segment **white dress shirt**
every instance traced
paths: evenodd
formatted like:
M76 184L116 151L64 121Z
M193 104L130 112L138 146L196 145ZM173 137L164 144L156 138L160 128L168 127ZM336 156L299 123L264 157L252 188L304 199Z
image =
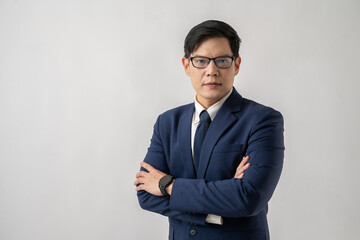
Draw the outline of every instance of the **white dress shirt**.
M207 110L208 113L211 119L211 121L213 121L216 115L224 103L230 95L232 93L233 89L231 89L231 90L227 95L217 102L215 103L207 109L206 109L197 101L195 96L195 109L192 120L191 131L191 142L192 154L193 156L194 141L196 129L199 124L200 120L200 114L203 110ZM214 215L212 214L208 214L206 220L206 222L216 224L222 225L223 224L223 220L221 216Z

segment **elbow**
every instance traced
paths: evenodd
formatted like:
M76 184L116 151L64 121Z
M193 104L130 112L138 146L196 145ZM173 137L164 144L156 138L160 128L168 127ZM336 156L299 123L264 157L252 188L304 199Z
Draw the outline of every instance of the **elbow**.
M257 188L257 190L247 192L246 197L242 196L242 204L237 205L234 210L235 210L237 217L250 217L258 215L261 212L266 208L269 200L270 200L270 196L264 192L260 192Z
M148 195L149 194L145 191L138 191L137 194L139 204L141 208L145 210L149 210L150 206L149 205L149 201L147 201Z
M245 213L246 216L244 217L250 217L258 215L261 211L263 211L266 206L267 206L267 202L258 200L260 201L258 201L248 205L246 210Z
M160 197L155 196L145 191L139 191L137 194L139 204L142 209L160 214L165 215L168 213L168 201L165 201Z
M241 203L243 204L235 203L227 208L225 212L223 208L223 210L219 212L213 214L220 215L226 217L232 218L245 217L250 217L258 215L262 210L266 207L267 203L260 203L260 201L256 201L255 199L251 199L251 200L244 202Z
M245 204L238 206L235 207L231 209L228 209L231 211L224 213L225 212L221 213L224 214L222 216L233 218L244 217L250 217L258 215L261 211L262 212L267 205L267 203L259 203L253 202L251 203Z
M141 199L137 199L140 201L138 201L141 208L145 210L148 210L148 207L145 202L140 200Z

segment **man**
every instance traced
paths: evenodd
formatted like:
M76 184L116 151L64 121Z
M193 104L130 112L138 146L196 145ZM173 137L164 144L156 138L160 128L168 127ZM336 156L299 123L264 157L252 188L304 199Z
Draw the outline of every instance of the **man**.
M168 111L160 115L155 124L150 146L144 160L141 164L141 171L137 173L135 183L140 205L144 209L168 216L170 225L169 239L227 239L243 239L250 240L269 239L267 220L268 203L275 189L281 173L284 153L283 134L283 119L280 113L273 109L244 98L233 87L234 77L238 74L241 61L239 54L240 39L234 29L224 22L210 20L195 26L188 34L185 40L185 55L182 59L185 72L190 78L196 93L195 102Z

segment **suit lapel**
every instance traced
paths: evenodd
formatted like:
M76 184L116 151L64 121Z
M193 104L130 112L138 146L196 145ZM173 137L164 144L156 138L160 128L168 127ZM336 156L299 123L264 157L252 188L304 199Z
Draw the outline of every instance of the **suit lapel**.
M185 168L187 173L189 178L195 178L196 175L192 158L191 143L191 128L192 120L194 109L194 104L192 104L182 117L181 117L179 121L178 134L178 143L180 147L181 151L181 154L184 166L184 170Z
M241 96L237 92L234 88L232 93L220 109L210 126L205 136L201 152L198 171L197 176L198 179L204 179L205 175L213 149L216 144L225 131L233 125L237 121L237 117L232 113L240 111Z

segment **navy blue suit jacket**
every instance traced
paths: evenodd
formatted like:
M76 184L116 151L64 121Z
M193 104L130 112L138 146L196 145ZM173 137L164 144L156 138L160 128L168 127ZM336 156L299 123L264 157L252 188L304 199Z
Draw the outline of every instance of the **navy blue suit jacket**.
M170 199L164 200L160 197L152 195L144 191L138 191L138 197L141 208L168 216L170 225L169 239L227 239L243 239L250 240L269 239L269 234L266 215L269 201L279 180L283 164L284 149L283 134L283 119L281 114L273 109L244 98L234 89L217 114L206 133L200 158L198 171L196 174L193 163L191 149L191 125L194 108L193 103L170 110L160 115L155 124L150 146L144 160L159 170L171 175L176 179L174 183ZM242 157L249 155L251 165L242 179L234 179L233 177ZM224 225L207 224L205 220L207 214L215 214L223 217Z

